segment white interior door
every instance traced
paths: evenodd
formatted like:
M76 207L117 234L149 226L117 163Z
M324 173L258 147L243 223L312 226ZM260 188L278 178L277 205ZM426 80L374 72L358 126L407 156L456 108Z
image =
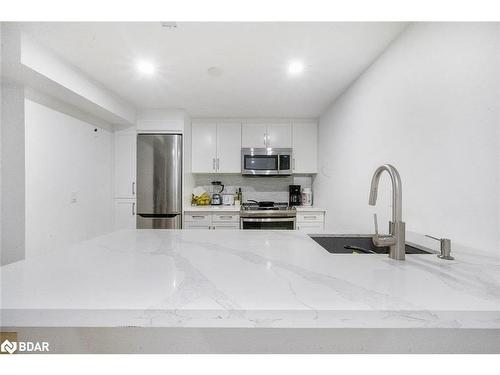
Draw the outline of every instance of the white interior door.
M115 229L136 229L136 205L135 200L115 199L114 202L114 225Z
M217 125L217 167L219 173L241 173L241 124L237 123L222 123Z
M135 198L135 183L136 148L136 132L130 132L126 133L116 132L114 138L114 198Z
M293 154L292 167L294 173L317 173L318 155L318 130L317 123L293 123Z
M247 148L259 148L266 147L266 136L267 126L264 124L252 124L248 123L242 125L242 147Z
M267 133L268 147L275 148L288 148L292 147L292 133L291 124L285 124L268 124L267 129Z
M191 166L192 173L216 173L216 153L217 125L214 123L192 123L192 155Z

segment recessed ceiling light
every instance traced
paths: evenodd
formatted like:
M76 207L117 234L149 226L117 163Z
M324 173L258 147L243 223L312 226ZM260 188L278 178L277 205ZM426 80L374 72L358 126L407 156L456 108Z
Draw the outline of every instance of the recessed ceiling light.
M156 67L150 62L143 60L141 60L137 62L136 66L138 71L143 74L146 75L151 75L155 73L156 69Z
M288 73L291 75L297 75L303 72L304 70L304 65L301 61L297 61L297 60L289 63L288 68Z

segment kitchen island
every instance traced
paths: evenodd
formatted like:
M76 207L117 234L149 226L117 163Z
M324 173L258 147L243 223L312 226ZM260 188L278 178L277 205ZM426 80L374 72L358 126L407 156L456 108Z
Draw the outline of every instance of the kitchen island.
M1 324L3 330L24 331L27 336L57 332L56 326L67 329L88 329L87 334L94 328L129 329L136 339L145 333L159 335L162 330L136 331L141 328L168 328L170 344L162 343L160 352L255 352L267 347L271 351L325 352L366 351L370 352L407 350L440 352L438 336L443 340L443 352L500 352L500 257L493 253L453 246L454 261L441 260L433 254L409 255L404 262L389 259L386 255L330 254L305 234L294 231L122 230L36 257L1 267ZM408 239L417 242L421 236L408 234ZM408 337L412 340L421 335L419 343L404 341ZM379 342L381 332L386 338L385 346ZM225 340L227 347L209 340ZM232 331L236 337L222 339ZM76 350L66 346L58 351ZM343 346L344 336L351 342Z

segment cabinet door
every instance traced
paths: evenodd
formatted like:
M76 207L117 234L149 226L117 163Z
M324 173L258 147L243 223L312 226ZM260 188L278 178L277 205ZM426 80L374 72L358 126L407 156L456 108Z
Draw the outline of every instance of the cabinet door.
M217 171L220 173L241 173L241 124L237 123L225 123L223 124L217 124Z
M318 130L317 123L293 123L293 154L292 167L294 173L317 173L318 145Z
M266 147L266 138L267 126L264 124L252 124L248 123L242 125L242 147L247 148L259 148Z
M136 155L136 133L134 132L123 133L117 132L114 137L114 198L135 198L135 183L136 179L135 175Z
M268 124L267 129L267 147L276 148L288 148L292 147L292 133L291 124Z
M192 155L191 166L192 173L216 173L216 151L217 125L214 123L192 123Z
M305 233L310 234L320 233L324 231L324 227L323 223L297 223L297 230L298 230Z
M136 204L135 200L115 199L114 202L114 225L115 229L136 229Z

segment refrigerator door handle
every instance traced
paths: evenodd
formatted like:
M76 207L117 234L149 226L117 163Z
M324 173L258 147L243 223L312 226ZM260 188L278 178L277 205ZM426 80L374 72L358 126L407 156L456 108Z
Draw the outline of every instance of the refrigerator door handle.
M180 213L175 213L173 214L137 214L140 216L146 218L172 218L180 215Z
M135 207L136 203L134 201L132 204L132 215L135 216Z

